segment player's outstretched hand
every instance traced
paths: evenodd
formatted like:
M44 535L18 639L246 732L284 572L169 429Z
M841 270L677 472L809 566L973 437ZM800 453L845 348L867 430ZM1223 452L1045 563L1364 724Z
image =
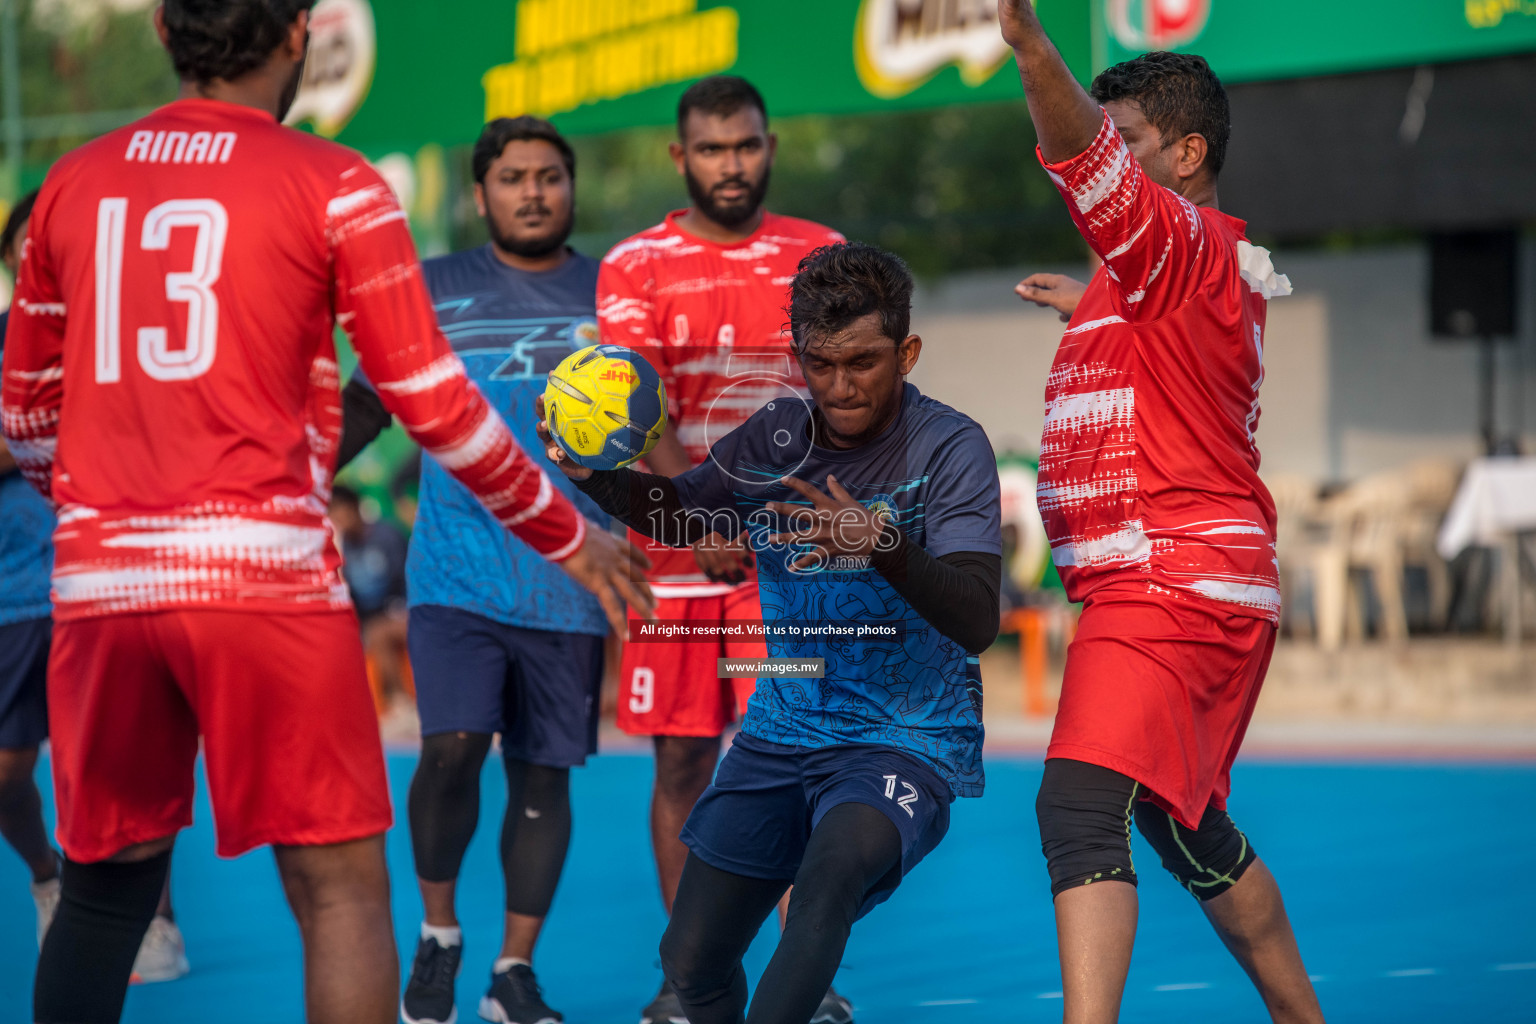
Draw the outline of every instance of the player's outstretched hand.
M1059 313L1062 322L1069 321L1086 289L1086 284L1065 275L1038 273L1024 278L1014 289L1020 297L1039 306L1054 309Z
M655 619L655 599L644 577L651 564L644 553L626 540L615 537L597 524L588 520L585 541L578 551L560 565L573 579L596 596L601 604L610 624L617 634L627 638L627 621L623 604L628 604L647 620Z
M792 568L808 568L834 555L868 555L873 554L887 521L855 500L830 473L827 478L828 493L824 493L807 482L791 477L782 478L783 483L810 500L811 507L771 501L764 506L786 519L790 528L787 532L770 535L769 542L777 544L815 545L792 563Z
M750 549L742 539L748 534L744 532L734 540L713 532L693 544L694 559L701 570L712 582L738 584L746 579L746 570L752 568L752 558Z
M1032 0L999 0L998 7L999 21L1003 39L1013 49L1018 50L1031 39L1033 34L1039 31L1039 24Z
M584 480L592 476L593 470L581 466L572 461L549 432L543 396L538 395L535 402L538 421L536 428L537 435L544 445L547 458L557 466L566 476L574 481Z

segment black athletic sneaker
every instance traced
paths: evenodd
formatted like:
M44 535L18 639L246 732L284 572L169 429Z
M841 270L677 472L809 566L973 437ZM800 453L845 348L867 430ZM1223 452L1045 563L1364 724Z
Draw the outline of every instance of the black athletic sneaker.
M828 991L811 1020L811 1024L853 1024L853 1008L851 1002L845 997L836 992L835 988L829 987Z
M400 1014L405 1024L454 1024L457 1018L454 994L455 980L460 968L462 948L459 944L443 948L434 938L424 938L419 941L411 974L401 1001Z
M640 1024L688 1024L679 999L669 982L664 980L660 990L654 1000L642 1010Z
M546 1005L532 969L525 964L513 964L507 971L493 974L490 989L480 1002L479 1017L497 1024L560 1024L564 1019L562 1014Z

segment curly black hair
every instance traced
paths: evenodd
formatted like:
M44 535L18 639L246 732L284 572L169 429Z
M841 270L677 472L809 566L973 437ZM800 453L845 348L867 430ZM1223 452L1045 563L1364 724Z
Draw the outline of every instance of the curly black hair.
M1166 144L1195 133L1202 135L1207 141L1206 163L1213 175L1218 175L1224 163L1231 130L1231 121L1228 97L1220 81L1204 58L1193 54L1154 51L1106 69L1092 82L1091 95L1100 104L1115 100L1126 100L1134 102L1148 122L1157 129Z
M167 48L178 76L184 80L206 83L215 80L233 80L261 66L280 44L285 33L300 13L313 7L315 0L165 0L163 17L167 32Z
M474 180L483 184L489 169L511 141L542 140L552 145L561 153L568 175L575 180L575 154L569 143L550 122L530 115L523 115L515 118L497 118L487 123L473 148L472 165Z
M834 335L865 315L879 313L881 332L899 344L908 336L914 281L908 266L896 255L860 242L844 242L817 248L801 260L790 288L789 325L797 350L803 350L810 339Z

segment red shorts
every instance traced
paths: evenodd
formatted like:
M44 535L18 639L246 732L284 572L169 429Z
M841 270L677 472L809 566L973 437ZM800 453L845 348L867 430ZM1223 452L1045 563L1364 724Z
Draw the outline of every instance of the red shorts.
M1152 799L1190 829L1196 829L1207 805L1224 810L1230 789L1230 770L1245 733L1273 651L1276 629L1268 620L1223 611L1208 604L1132 592L1129 587L1098 591L1087 600L1067 660L1061 696L1047 758L1070 758L1112 769L1137 780L1152 790Z
M722 638L712 642L631 642L624 645L620 671L620 687L616 723L627 735L718 737L742 711L755 688L755 678L720 679L716 666L719 658L765 658L767 649L761 639L738 640ZM719 596L687 598L658 598L656 614L658 620L762 621L757 585L755 579Z
M169 836L192 822L195 760L201 735L220 855L232 857L260 845L324 845L381 834L392 822L381 742L364 668L357 621L352 611L280 614L206 610L176 610L74 619L56 624L48 678L53 773L58 811L57 838L70 859L86 863L105 859L128 846Z

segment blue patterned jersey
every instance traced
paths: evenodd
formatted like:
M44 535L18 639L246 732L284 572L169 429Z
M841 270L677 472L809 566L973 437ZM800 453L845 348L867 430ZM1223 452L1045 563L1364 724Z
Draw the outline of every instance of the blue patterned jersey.
M53 564L52 534L56 518L49 505L17 470L0 475L0 625L50 617L52 612L50 597L50 577ZM0 312L0 351L9 314Z
M425 261L423 268L443 332L490 404L500 412L525 450L543 452L535 431L535 398L543 392L546 376L570 352L597 342L595 298L598 261L575 253L556 269L542 273L523 272L500 262L488 245ZM472 494L428 456L423 459L419 504L407 561L408 604L458 607L514 626L598 635L607 633L607 622L597 599L503 528ZM559 473L549 473L552 482L568 495L581 513L603 525L608 518Z
M810 406L798 400L775 400L714 446L711 458L675 480L683 506L706 514L729 509L745 523L755 549L768 652L775 658L825 658L826 676L821 679L759 679L742 725L743 732L770 742L813 749L841 743L877 743L902 749L932 763L956 796L979 796L984 789L978 660L926 622L864 558L845 557L804 571L788 568L804 551L768 543L768 536L782 529L778 516L764 509L765 502L810 503L778 481L789 474L825 490L829 471L862 504L892 518L910 541L935 557L962 551L1001 555L999 486L994 455L983 431L974 421L906 384L899 418L881 436L854 450L825 449L810 442Z

